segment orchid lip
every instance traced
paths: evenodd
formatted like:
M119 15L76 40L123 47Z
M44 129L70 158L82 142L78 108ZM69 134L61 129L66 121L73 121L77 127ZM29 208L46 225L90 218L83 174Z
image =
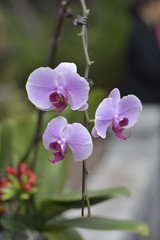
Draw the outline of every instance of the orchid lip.
M50 161L48 162L54 163L58 162L64 159L64 156L59 152L55 152L54 153L53 152L54 158L50 160L51 159L47 159Z
M68 98L66 94L63 90L62 88L62 90L58 89L57 91L52 93L51 95L50 93L49 99L50 101L57 110L57 112L62 112L67 106L67 104Z
M118 123L117 125L118 116L115 120L116 121L113 121L112 129L117 137L123 140L127 140L125 139L129 138L130 135L127 136L129 137L125 137L123 134L124 129L125 129L124 127L128 125L129 121L127 118L121 118Z
M49 160L50 162L55 163L63 159L64 159L66 152L67 152L66 145L64 142L66 140L62 139L60 140L59 140L56 142L54 142L50 143L49 147L51 150L55 150L53 152L54 158L51 160Z
M126 118L121 118L119 124L120 127L124 127L128 125L129 124L129 120Z

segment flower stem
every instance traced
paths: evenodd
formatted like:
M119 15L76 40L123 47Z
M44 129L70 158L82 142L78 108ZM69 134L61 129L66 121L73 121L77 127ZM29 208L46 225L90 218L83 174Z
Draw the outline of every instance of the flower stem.
M84 216L84 212L85 202L86 201L88 211L87 216L89 219L91 216L90 202L89 200L87 190L87 181L88 173L86 160L83 161L82 174L82 206L81 215ZM90 60L88 52L88 42L87 29L87 25L83 25L82 27L81 34L80 34L82 39L83 49L86 63L85 66L85 72L84 77L87 78L88 78L90 65L93 63ZM84 19L85 18L88 18L89 11L86 6L85 0L80 0L81 5ZM88 123L89 125L90 121L87 110L86 110L84 114L84 125L87 129L88 127Z
M82 210L81 215L84 216L84 210L85 202L86 200L88 211L87 218L91 218L91 212L90 203L87 191L87 180L88 172L86 164L86 160L84 160L83 163L82 179Z

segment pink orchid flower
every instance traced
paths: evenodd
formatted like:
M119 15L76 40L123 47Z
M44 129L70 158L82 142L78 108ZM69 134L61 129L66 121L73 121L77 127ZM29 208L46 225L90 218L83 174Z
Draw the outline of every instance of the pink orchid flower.
M112 127L112 129L117 137L125 141L128 137L123 136L123 130L131 127L138 121L140 113L142 110L142 106L141 102L135 95L131 95L125 96L121 99L119 90L116 88L109 94L108 98L106 98L101 102L96 111L95 118L95 125L93 129L92 130L92 135L95 137L99 137L106 138L106 133L109 126L110 124Z
M78 161L86 159L91 155L93 148L92 139L87 129L79 123L68 124L66 119L64 117L60 116L56 118L55 118L49 122L43 135L43 142L45 147L49 150L53 150L54 159L49 161L53 163L54 163L59 161L65 158L65 155L67 151L67 144L71 150L73 154L74 160Z
M88 101L89 86L88 82L82 77L77 73L77 66L73 63L66 63L64 62L60 64L54 69L47 67L41 67L33 71L30 75L27 82L26 87L27 92L29 100L39 109L45 111L52 110L52 109L58 112L62 112L66 107L68 103L71 105L71 109L74 110L84 111L88 108L87 99Z

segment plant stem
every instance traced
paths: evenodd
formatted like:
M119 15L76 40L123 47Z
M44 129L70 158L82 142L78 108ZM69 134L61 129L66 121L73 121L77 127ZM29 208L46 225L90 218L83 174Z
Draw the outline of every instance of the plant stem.
M90 202L88 197L87 188L87 181L88 173L86 160L83 161L82 174L82 208L81 215L84 216L84 212L85 200L87 205L88 210L87 217L90 218L91 216ZM93 63L90 60L88 52L88 44L87 29L87 25L84 25L82 26L81 35L84 53L86 63L85 68L85 72L84 77L87 78L88 78L90 65ZM82 8L83 16L84 18L88 18L89 11L86 6L85 0L80 0L80 1ZM88 128L88 124L90 121L87 110L86 109L84 116L84 125L87 129Z
M63 25L65 16L65 12L68 6L72 0L67 0L69 1L63 1L61 2L61 6L58 12L58 20L56 26L54 35L51 42L51 45L49 53L47 62L47 66L54 68L53 67L55 66L57 54L58 47L60 43L60 38Z
M46 62L46 65L53 68L55 66L56 62L57 52L59 44L59 41L62 29L65 16L66 9L72 0L67 0L69 1L62 1L60 9L59 9L57 22L54 34L52 39L51 44L49 51L48 58ZM37 122L35 132L33 136L33 138L28 148L23 156L20 160L20 162L23 162L27 158L34 147L35 147L35 151L34 158L32 161L31 166L33 169L36 162L38 153L38 143L41 139L41 131L42 123L44 112L43 112L39 110L38 113Z

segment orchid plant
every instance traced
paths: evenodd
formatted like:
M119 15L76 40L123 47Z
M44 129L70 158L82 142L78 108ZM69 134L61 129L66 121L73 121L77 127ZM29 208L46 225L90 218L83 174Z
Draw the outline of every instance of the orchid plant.
M88 112L89 106L88 102L90 89L89 78L89 70L91 63L88 52L88 39L87 35L89 11L84 0L80 0L82 8L83 16L78 16L74 21L74 25L82 25L81 35L86 63L84 78L77 73L77 67L75 63L63 62L53 69L53 51L49 59L47 67L41 67L33 71L28 78L26 87L28 98L38 110L38 119L37 124L33 121L31 121L36 129L35 133L25 154L21 154L21 158L16 167L8 166L4 168L3 175L0 179L0 228L12 231L25 231L29 229L40 232L49 239L82 239L81 236L72 228L77 227L88 228L100 230L124 230L136 232L144 236L148 235L148 229L145 223L128 220L120 220L97 217L91 215L91 205L107 200L111 199L120 195L128 196L129 192L126 188L122 187L92 191L88 191L87 186L87 179L88 173L86 159L91 156L93 149L92 137L96 138L100 137L105 139L107 135L107 131L110 125L115 135L121 140L127 140L130 134L128 129L136 123L142 110L142 105L140 100L136 96L132 95L125 96L121 98L119 90L116 88L112 90L108 97L102 100L96 110L94 119L90 119ZM66 165L68 161L67 152L67 147L70 148L74 160L82 163L82 192L73 192L65 194L57 187L63 184L57 180L66 172ZM64 113L68 108L68 104L72 111L79 111L84 117L84 123L76 122L70 123L70 118ZM62 216L63 212L75 208L81 208L81 217L72 219L67 219ZM71 1L61 2L61 9L60 22L66 15L67 8ZM50 112L53 117L49 120L43 116L43 112ZM55 48L57 45L58 34L60 30L59 28L54 39ZM26 126L21 128L20 135L27 129L31 128ZM48 162L45 149L52 152L52 158L49 152ZM25 162L26 159L32 159L27 166ZM37 145L42 138L43 146ZM41 168L41 172L36 172L37 166ZM45 172L43 165L47 166L48 171ZM87 207L87 216L85 217L85 207ZM45 128L42 135L41 132L42 126ZM38 176L41 176L41 181L38 183ZM51 186L56 180L57 186ZM92 131L90 132L89 124L92 126ZM6 140L10 142L10 134ZM5 129L2 125L1 132ZM47 183L46 176L47 175L49 184ZM44 179L41 175L46 174ZM26 137L29 132L26 130ZM54 193L50 190L54 188ZM54 181L50 180L54 177Z

